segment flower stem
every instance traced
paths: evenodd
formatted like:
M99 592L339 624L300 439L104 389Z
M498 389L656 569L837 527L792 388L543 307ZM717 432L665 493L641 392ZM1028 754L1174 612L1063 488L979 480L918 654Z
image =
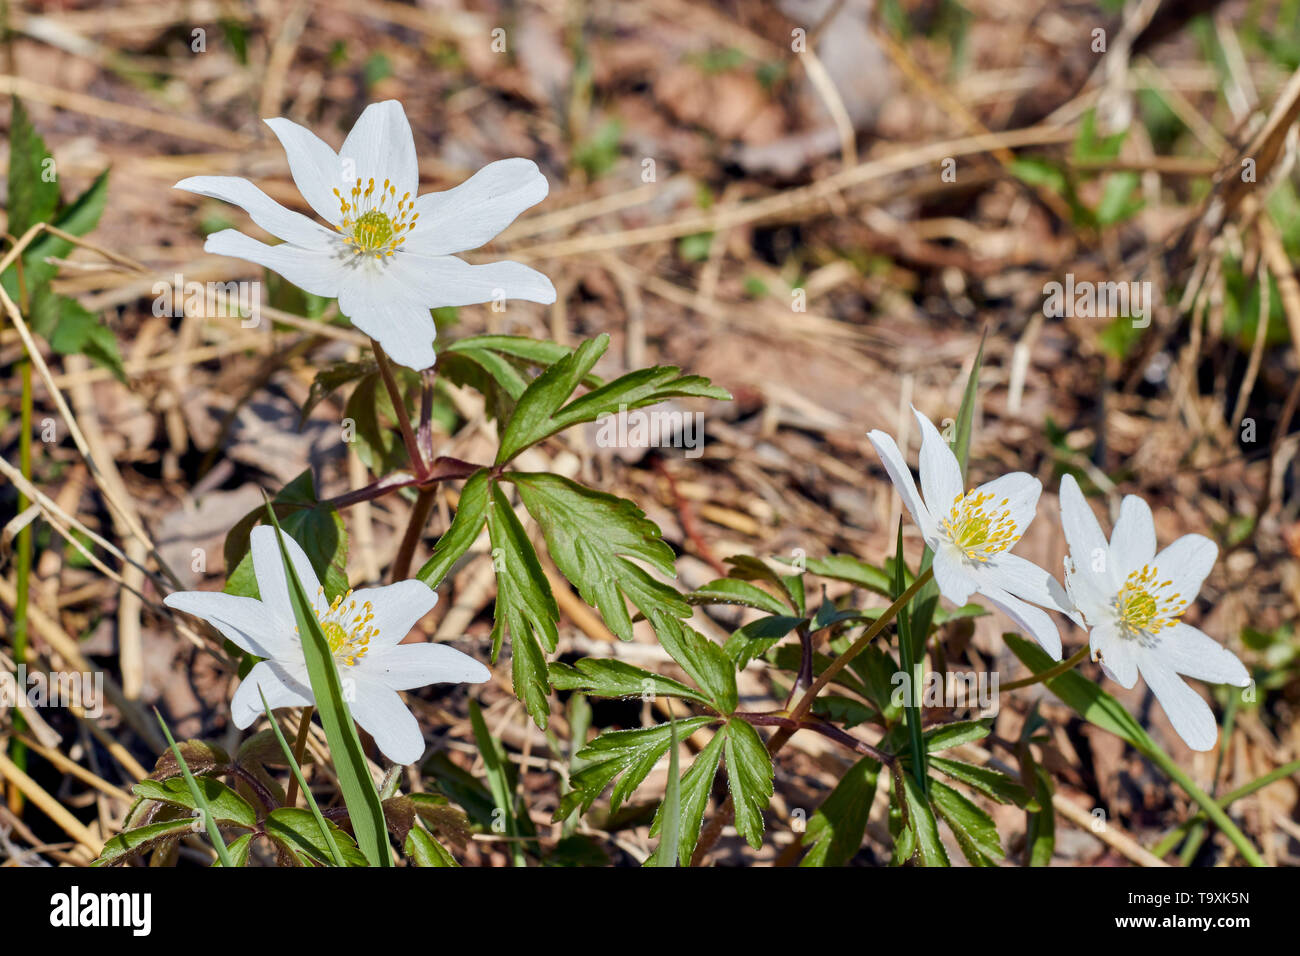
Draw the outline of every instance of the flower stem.
M1157 747L1144 754L1163 769L1201 808L1203 812L1235 846L1242 856L1251 866L1262 867L1266 864L1255 847L1230 819L1219 802L1199 788L1183 770L1166 754Z
M1073 669L1086 658L1089 652L1089 646L1086 642L1077 652L1067 659L1044 671L1000 686L999 692L1004 693L1012 690L1029 686L1050 680Z
M800 727L818 694L831 680L875 639L933 576L932 568L927 568L912 583L850 647L835 658L817 678L788 715L788 719L767 742L768 755L774 756ZM691 859L691 866L699 866L720 836L723 829L734 818L734 802L729 795L701 833Z
M397 553L390 572L391 579L394 583L407 578L415 549L430 515L436 494L436 485L420 489Z
M790 715L793 720L800 721L809 712L816 697L826 685L870 644L910 601L915 595L933 577L933 569L925 569L912 583L850 647L832 661L821 673L805 693Z
M1300 771L1300 759L1284 765L1229 793L1215 801L1224 811L1234 802L1257 791L1270 784L1286 778ZM1206 818L1204 813L1200 813L1176 827L1164 838L1152 848L1152 853L1159 857L1163 857L1174 849L1178 842L1195 824L1204 822Z
M380 374L390 398L413 470L417 477L423 478L427 470L427 463L422 453L390 361L378 341L372 338L371 343Z
M306 706L302 712L293 751L295 761L300 768L304 757L314 709L312 706ZM292 807L296 806L298 786L296 776L291 775L286 792L286 807Z

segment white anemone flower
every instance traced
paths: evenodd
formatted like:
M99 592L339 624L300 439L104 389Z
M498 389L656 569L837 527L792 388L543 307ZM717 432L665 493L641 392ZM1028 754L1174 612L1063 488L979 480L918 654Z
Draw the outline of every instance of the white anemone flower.
M918 492L909 468L893 437L877 429L868 434L892 482L932 552L934 579L942 596L959 606L965 604L973 593L979 593L1035 639L1056 660L1061 660L1062 646L1059 631L1049 615L1034 604L1056 608L1064 597L1062 587L1047 571L1010 552L1033 519L1042 486L1038 479L1024 472L1009 473L966 492L957 458L931 421L913 407L922 437L919 466L923 497Z
M281 206L251 182L237 177L202 176L183 179L174 187L240 205L258 226L284 242L270 246L231 228L208 236L205 251L248 260L270 269L309 293L338 300L340 311L402 365L418 370L433 366L435 326L429 309L514 299L553 304L557 295L547 276L511 260L472 266L451 254L480 247L502 232L521 212L547 197L548 183L533 161L519 157L493 162L453 189L417 196L419 176L412 130L400 102L389 100L367 106L337 153L312 132L284 118L265 119L284 147L292 176L305 201L329 226Z
M435 683L482 683L491 677L487 666L443 643L399 643L437 602L436 592L417 579L358 591L329 602L304 551L289 535L281 535L292 562L328 642L352 716L373 738L384 755L397 764L410 764L420 759L426 746L419 725L396 692ZM306 662L289 595L289 587L273 527L259 526L251 532L250 546L260 599L205 591L173 592L163 600L168 607L202 617L241 649L265 659L255 664L236 690L230 707L235 725L245 729L264 713L259 688L271 708L315 705Z
M1140 673L1186 744L1198 752L1214 748L1219 731L1208 703L1179 676L1246 687L1251 679L1241 660L1211 637L1179 619L1198 594L1218 555L1216 543L1199 534L1184 535L1156 554L1156 533L1150 508L1140 496L1125 496L1109 542L1073 477L1067 475L1061 481L1060 500L1063 526L1070 554L1064 561L1068 603L1062 607L1081 625L1089 629L1092 655L1109 677L1125 688L1133 688Z

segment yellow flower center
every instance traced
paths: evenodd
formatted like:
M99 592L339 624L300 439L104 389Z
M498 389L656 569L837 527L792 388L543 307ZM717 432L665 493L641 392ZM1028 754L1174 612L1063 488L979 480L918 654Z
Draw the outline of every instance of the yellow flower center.
M994 496L990 493L972 490L955 498L949 515L941 521L941 528L957 548L970 560L987 562L991 556L1006 550L1018 540L1019 530L1007 507L1009 499L1005 498L993 505Z
M358 607L350 589L346 594L336 597L327 610L315 612L335 662L345 666L353 666L367 654L371 640L379 632L371 623L374 617L372 604L367 600ZM318 591L318 595L323 592L323 588Z
M1122 626L1131 635L1145 634L1154 635L1177 623L1187 607L1187 602L1182 600L1179 593L1168 593L1173 581L1158 582L1158 569L1150 565L1144 565L1142 569L1131 572L1113 602Z
M336 187L333 191L340 203L341 222L337 228L355 254L373 256L381 260L393 256L413 227L420 214L413 212L414 204L409 192L397 199L395 186L387 179L378 190L372 177L363 190L360 179L354 182L347 198Z

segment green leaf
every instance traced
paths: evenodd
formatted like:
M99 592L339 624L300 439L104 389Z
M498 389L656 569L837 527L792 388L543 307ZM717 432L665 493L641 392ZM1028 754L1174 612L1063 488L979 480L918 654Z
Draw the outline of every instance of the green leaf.
M658 867L674 867L678 865L681 839L681 781L679 767L678 740L675 716L670 711L669 769L664 798L661 805L665 822L661 829L660 842L655 853L646 861Z
M915 844L914 852L923 866L949 866L949 861L938 832L937 824L924 791L912 775L899 771L894 774L896 802L904 808L908 827Z
M484 351L498 354L521 360L530 365L544 368L571 356L574 349L551 341L521 336L497 335L482 335L464 338L452 343L444 352L458 353L470 351ZM603 380L594 375L587 375L581 383L590 388L597 388L604 384Z
M460 866L450 852L421 826L414 826L408 833L404 847L405 854L412 859L417 866L445 868Z
M773 793L773 766L765 744L752 726L743 720L732 720L726 725L724 755L729 786L735 809L735 825L738 833L745 837L754 850L761 847L764 828L762 812L767 806Z
M990 720L979 721L958 721L931 728L924 733L927 754L938 752L982 739L990 733Z
M377 367L372 360L358 362L338 362L317 371L314 378L307 398L302 406L299 423L300 429L317 405L343 386L375 372Z
M189 817L155 823L122 832L106 842L100 856L95 860L94 866L108 866L125 862L128 857L145 852L170 840L177 839L190 832L194 821Z
M369 865L368 859L347 834L331 822L325 821L332 839L329 843L324 839L311 812L306 809L283 807L271 811L265 822L266 835L287 852L291 853L298 860L324 866L331 865L331 846L336 846L348 866L361 867Z
M709 583L685 596L685 600L692 605L739 605L766 611L771 614L784 615L788 610L786 604L759 587L744 581L733 578L722 578Z
M658 614L652 621L661 645L705 693L710 703L720 714L728 715L736 709L738 700L734 666L721 647L703 635L671 617Z
M8 173L8 232L17 238L38 222L51 222L59 197L58 179L47 176L46 170L55 168L46 163L50 155L42 139L33 126L25 108L15 95L12 99L12 110L9 134L10 146Z
M416 577L434 589L438 586L456 563L474 543L482 529L486 517L488 502L488 469L481 469L467 479L460 494L456 513L449 528L439 539L430 558L418 571Z
M723 652L730 658L737 669L743 669L752 660L764 654L773 646L804 623L805 618L775 615L761 618L742 626L731 635L723 646Z
M547 674L546 654L555 650L558 637L557 624L559 612L542 567L522 525L499 486L493 482L487 520L497 580L494 627L492 633L494 663L498 657L504 636L508 633L512 643L512 676L515 695L524 703L537 725L544 729L549 721L549 686Z
M555 816L557 821L567 816L575 807L585 813L610 783L619 778L610 796L610 815L615 814L626 798L637 789L670 746L672 732L668 723L650 727L608 732L597 737L575 755L583 768L572 775L570 782L573 789L565 798ZM717 717L701 715L676 722L677 732L681 737L688 737L700 728L716 722Z
M282 488L271 501L282 530L301 545L324 588L328 599L332 600L348 590L347 572L348 536L342 517L334 506L317 500L311 472L309 468ZM224 546L224 558L228 572L225 593L253 597L259 596L249 543L251 530L266 513L261 507L251 510L227 535Z
M709 698L679 681L658 675L619 660L586 658L578 661L572 666L557 662L549 664L550 685L559 690L575 690L605 698L618 698L652 696L667 696L693 700L709 705Z
M1005 856L995 824L991 817L976 805L956 790L936 780L931 780L930 797L934 808L950 827L964 856L973 866L992 866L994 860L1001 859Z
M277 533L276 539L279 549L314 700L324 728L341 790L358 844L370 866L392 866L382 807L343 692L340 677L325 637L280 535L282 530L269 501L266 505L267 516ZM310 812L301 811L310 819Z
M361 377L349 397L344 410L344 418L354 424L355 449L362 461L374 474L383 476L410 466L391 398L379 372L375 371ZM409 415L414 421L418 414L417 406L421 391L418 373L400 366L394 366L394 373Z
M78 236L84 236L95 228L106 205L109 172L105 169L84 193L54 216L53 224L65 232ZM27 266L27 279L29 288L54 277L58 267L46 261L52 258L64 258L73 249L73 243L50 233L44 233L32 243L24 255L24 260ZM57 194L57 183L53 185Z
M706 746L699 752L689 768L681 778L681 803L679 816L681 832L678 860L681 866L688 866L698 838L704 813L722 755L726 734L720 731L714 735ZM663 825L665 809L662 802L651 826L651 836L658 835Z
M632 640L632 623L624 600L630 600L648 619L660 614L685 617L691 613L690 606L675 589L658 581L631 559L643 561L667 576L676 575L673 551L661 538L661 532L633 502L585 487L553 473L511 473L502 476L517 486L521 500L541 528L551 557L561 572L578 590L584 601L599 609L608 628L622 640Z
M126 383L126 369L122 367L122 357L117 348L117 338L107 326L100 324L99 317L85 308L75 299L53 293L47 284L36 286L31 295L32 329L45 338L51 348L61 355L84 355L93 362L106 368L121 382Z
M728 577L748 581L764 581L769 583L779 592L787 596L791 610L800 616L805 613L802 578L798 575L781 576L765 562L751 555L736 555L725 559L724 563L730 566Z
M210 777L196 777L195 781L214 819L219 822L241 826L251 829L257 825L257 817L253 807L242 797L220 781ZM138 797L192 810L200 809L184 777L175 777L161 782L146 778L133 786L132 791Z
M819 576L847 582L887 597L892 597L890 576L883 569L848 555L832 555L825 558L807 558L806 566L808 571Z
M1010 803L1025 808L1030 802L1030 795L1021 784L1011 777L996 770L946 758L932 757L929 761L930 766L951 778L972 787L997 802L1005 804Z
M525 448L556 432L552 417L582 381L609 345L609 335L603 335L585 342L571 354L557 361L530 383L518 400L514 412L503 433L496 463L503 464L509 461Z
M732 397L724 390L713 386L701 376L682 376L679 368L667 366L634 371L591 391L561 408L562 404L584 379L608 346L608 335L603 335L583 343L572 355L559 360L534 380L520 397L514 413L504 432L496 462L503 465L524 449L568 427L596 420L604 415L642 407L676 397L705 397L728 401Z
M871 757L863 757L847 771L808 822L802 843L812 847L799 864L806 867L836 867L844 865L856 854L861 845L878 782L880 764Z
M228 851L232 866L239 868L247 866L253 840L255 835L250 833L242 835L229 844ZM219 859L213 862L213 866L222 867L222 863Z

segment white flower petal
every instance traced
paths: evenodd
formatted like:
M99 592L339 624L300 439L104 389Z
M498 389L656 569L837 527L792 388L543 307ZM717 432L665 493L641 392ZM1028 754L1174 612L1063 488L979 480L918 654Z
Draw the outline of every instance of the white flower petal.
M1139 667L1143 677L1173 725L1174 729L1192 750L1207 751L1214 747L1218 736L1218 728L1212 711L1207 702L1172 669L1164 664L1157 654L1143 653L1139 660Z
M288 581L285 575L281 554L275 538L275 528L262 525L254 528L250 535L250 548L261 602L283 621L291 626L296 619L290 602ZM297 576L314 610L319 614L329 607L315 571L301 546L290 535L280 532Z
M415 200L415 211L420 217L403 246L404 250L430 256L441 256L477 248L495 238L524 210L542 201L548 194L549 184L532 160L514 158L491 163L454 188L421 196Z
M359 607L369 600L372 606L373 619L371 624L379 632L370 642L371 653L382 647L391 647L400 643L411 631L416 623L436 605L438 595L429 586L417 579L411 579L384 586L354 591L353 598Z
M1024 602L992 584L981 584L980 593L991 603L1006 614L1023 630L1030 634L1055 661L1060 661L1062 657L1062 646L1059 631L1049 615L1039 608Z
M1111 562L1118 566L1112 569L1117 582L1123 582L1130 573L1152 562L1156 552L1156 533L1150 507L1144 499L1135 495L1127 495L1122 501L1119 517L1112 531L1110 546Z
M932 564L935 582L942 596L958 606L964 605L980 585L979 579L972 572L955 548L950 545L941 543L937 550L933 553Z
M367 106L348 135L339 153L340 160L352 160L354 173L364 188L367 181L373 177L377 191L386 178L394 187L398 200L408 193L414 196L418 190L419 172L412 132L402 105L397 100L388 100Z
M990 580L996 586L1020 598L1045 608L1069 611L1068 599L1060 585L1050 573L1024 558L1004 552L991 557L979 570L981 580Z
M867 436L880 457L890 479L908 511L927 543L933 543L937 537L935 522L918 493L911 471L892 436L880 430L872 430Z
M491 673L487 667L473 658L445 644L431 643L411 643L381 649L368 655L356 666L366 679L377 681L394 690L405 690L436 683L481 683L490 679Z
M379 342L387 354L400 365L417 370L432 367L437 359L433 344L436 335L436 327L428 307L417 301L416 290L402 285L389 262L382 270L367 263L350 269L338 298L340 311L359 329Z
M1073 590L1084 592L1074 596L1091 604L1106 603L1118 591L1119 581L1114 577L1109 547L1099 522L1072 475L1062 477L1060 488L1060 505L1062 524L1074 569L1070 586ZM1086 615L1092 616L1096 612L1086 607L1080 607Z
M526 300L550 305L556 298L554 286L546 276L523 264L507 260L478 265L471 265L453 256L431 257L400 251L389 265L394 278L413 291L412 296L427 308L470 305L502 299Z
M175 184L175 188L233 203L244 209L258 226L277 237L305 249L326 250L333 246L334 233L307 217L282 206L248 180L236 177L201 176L187 178Z
M335 253L305 249L289 243L274 246L268 245L232 229L227 229L209 235L204 246L205 252L248 260L275 272L305 291L322 297L333 298L339 294L341 275Z
M1157 651L1163 663L1180 674L1207 682L1244 687L1249 685L1251 678L1245 666L1234 653L1194 626L1180 622L1160 634Z
M416 719L394 690L378 682L355 675L355 698L349 702L350 711L357 723L373 737L378 748L389 760L399 764L412 764L419 760L425 750L425 742Z
M974 490L979 494L988 494L991 500L986 510L1006 509L1016 529L1010 548L1022 536L1036 515L1037 504L1042 490L1041 482L1035 477L1025 472L1015 472L1007 474L979 486Z
M1197 534L1188 534L1177 539L1157 554L1154 561L1160 579L1171 581L1171 586L1167 591L1180 595L1180 600L1190 603L1194 601L1217 558L1218 547L1210 538Z
M248 597L232 595L219 592L186 591L168 594L162 602L168 607L194 615L208 621L225 637L247 652L263 658L276 657L288 652L292 647L291 630L286 630L283 623L261 601Z
M271 118L264 121L276 135L285 151L292 178L303 197L316 213L333 225L338 225L341 220L340 201L333 193L334 189L341 187L343 170L338 154L311 131L285 118Z
M248 727L264 714L261 696L265 695L267 703L272 710L284 707L314 705L314 699L309 686L299 683L282 664L274 661L261 661L254 666L240 684L232 698L231 709L232 720L241 729Z
M1100 659L1101 665L1107 676L1126 689L1134 687L1138 676L1137 650L1139 646L1135 640L1122 636L1111 621L1104 621L1092 628L1090 635L1090 644L1094 659Z
M919 426L922 439L919 460L921 486L927 508L937 521L950 512L956 500L964 494L963 481L959 464L952 450L929 419L914 407L913 412Z

